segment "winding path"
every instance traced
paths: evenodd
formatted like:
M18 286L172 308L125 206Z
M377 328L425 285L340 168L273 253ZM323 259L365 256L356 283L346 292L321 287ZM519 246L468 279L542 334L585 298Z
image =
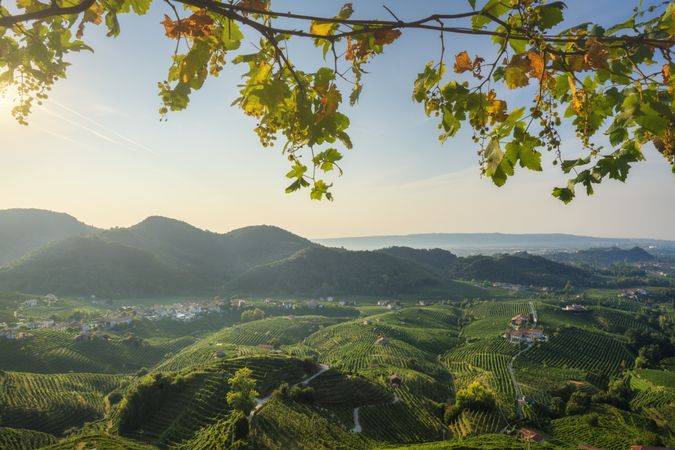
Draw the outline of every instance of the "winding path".
M362 427L359 420L359 412L361 408L362 407L356 407L353 411L353 416L354 424L355 424L351 431L356 433L360 433L362 431ZM394 391L392 401L384 404L386 405L389 404L394 404L400 401L400 399L397 394Z
M507 366L513 383L517 401L517 416L519 419L522 418L522 405L525 399L519 384L516 379L515 372L513 365L517 357L529 350L533 345L533 343L529 343L527 347L521 350L512 357ZM533 317L533 321L536 325L538 318L536 308L533 302L529 300L529 305L531 313Z
M247 419L251 420L255 413L267 403L272 397L272 392L268 396L261 398L255 397L256 405L249 415ZM320 370L316 373L309 377L293 385L296 386L300 384L306 385L314 379L328 370L331 367L325 364L319 364Z

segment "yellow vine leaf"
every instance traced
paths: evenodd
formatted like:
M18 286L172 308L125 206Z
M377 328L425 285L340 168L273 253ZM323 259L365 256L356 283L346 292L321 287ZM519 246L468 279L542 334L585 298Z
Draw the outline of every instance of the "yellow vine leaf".
M332 34L336 24L330 23L324 23L313 21L310 27L310 33L317 35L323 36L327 36Z
M531 65L527 55L514 55L505 70L504 79L507 86L510 89L527 86L529 82L528 74L531 70Z
M467 51L463 51L459 53L455 56L454 72L458 73L462 73L466 71L473 71L473 63Z
M505 101L496 99L496 94L494 90L490 90L487 96L488 104L486 109L492 125L496 122L502 122L506 120L507 116L506 112L507 108L507 104Z

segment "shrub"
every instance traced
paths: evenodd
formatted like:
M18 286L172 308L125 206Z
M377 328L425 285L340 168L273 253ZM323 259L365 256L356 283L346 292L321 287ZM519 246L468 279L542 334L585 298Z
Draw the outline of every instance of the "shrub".
M243 415L239 415L234 422L233 427L233 437L235 441L244 440L248 437L249 431L249 423L247 418Z
M573 393L566 405L566 415L572 415L583 414L589 410L591 403L591 399L590 395L584 392L578 391Z
M479 382L475 381L465 388L457 392L456 401L456 405L462 410L467 409L479 411L489 411L494 409L496 404L494 393Z

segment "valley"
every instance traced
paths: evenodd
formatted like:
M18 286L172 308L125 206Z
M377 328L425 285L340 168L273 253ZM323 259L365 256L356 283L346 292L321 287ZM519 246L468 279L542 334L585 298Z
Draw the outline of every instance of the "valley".
M45 449L375 449L514 449L629 448L633 445L675 446L675 317L674 260L635 249L596 249L550 257L523 253L458 257L448 251L393 247L372 251L352 251L323 247L274 227L252 227L220 236L169 219L153 218L129 229L85 232L42 245L0 268L0 362L0 448L12 450ZM138 271L128 264L141 254Z

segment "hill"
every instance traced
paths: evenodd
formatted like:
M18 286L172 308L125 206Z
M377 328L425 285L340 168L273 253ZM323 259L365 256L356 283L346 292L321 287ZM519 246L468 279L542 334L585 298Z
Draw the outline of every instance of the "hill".
M458 259L456 255L448 251L440 249L416 249L408 247L387 247L378 251L386 254L411 261L439 275L447 277L450 271L456 264Z
M452 272L455 277L466 279L485 280L518 284L527 285L557 287L562 289L568 281L577 286L585 286L592 285L595 281L592 274L582 269L549 260L540 256L522 252L514 254L504 254L493 256L477 255L459 259Z
M35 209L9 209L0 211L0 266L25 255L49 243L82 234L89 234L98 230L81 222L67 214Z
M91 235L71 237L48 245L0 269L0 284L3 290L27 292L38 294L55 293L59 295L93 295L112 298L212 294L220 292L227 281L254 266L285 258L304 248L314 245L302 238L279 228L267 226L249 227L224 234L211 233L177 220L159 217L151 217L134 226L101 231Z
M407 294L443 293L447 296L481 296L482 291L478 288L449 280L413 262L381 252L350 251L314 246L300 251L288 258L271 263L253 267L227 286L230 291L244 294L327 295L376 295L387 296Z
M5 290L42 294L53 293L60 295L96 295L100 297L135 297L184 294L206 291L206 287L201 287L199 275L193 272L182 271L165 263L152 253L135 247L107 241L98 236L79 236L49 245L12 264L0 269L0 286Z
M555 261L567 263L595 265L600 266L606 266L619 263L630 263L649 262L654 261L656 257L642 248L637 246L629 249L623 249L615 246L604 248L595 248L573 252L559 252L547 254L546 257Z

